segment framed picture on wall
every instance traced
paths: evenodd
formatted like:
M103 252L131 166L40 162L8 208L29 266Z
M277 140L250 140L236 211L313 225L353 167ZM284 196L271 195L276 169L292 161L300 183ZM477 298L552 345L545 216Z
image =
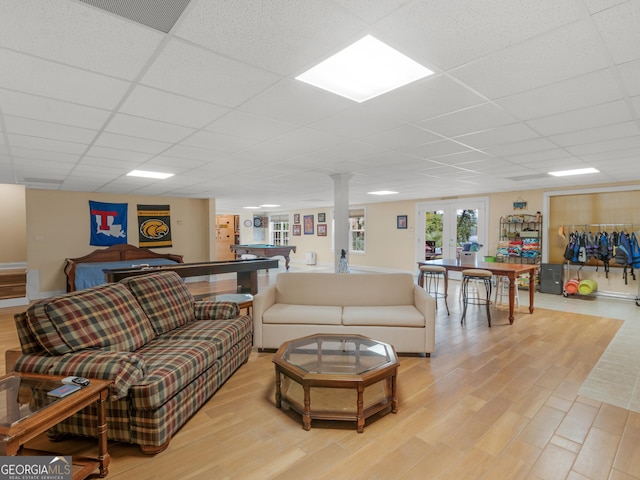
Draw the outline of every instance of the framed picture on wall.
M408 220L408 216L406 215L398 215L397 218L397 229L407 229Z
M312 215L306 215L303 217L304 225L304 234L307 235L313 235L314 233L314 216Z
M318 223L324 223L326 221L326 217L325 213L318 213Z
M320 222L317 226L317 235L320 236L327 236L327 224L320 224Z
M300 224L300 214L294 214L294 224Z
M299 224L293 224L292 227L292 232L293 236L300 236L301 234L301 225Z

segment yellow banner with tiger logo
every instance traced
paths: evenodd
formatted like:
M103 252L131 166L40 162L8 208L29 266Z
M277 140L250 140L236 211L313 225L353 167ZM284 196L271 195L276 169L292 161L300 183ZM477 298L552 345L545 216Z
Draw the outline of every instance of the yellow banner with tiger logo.
M172 247L170 220L170 205L137 205L139 232L139 247L151 248Z

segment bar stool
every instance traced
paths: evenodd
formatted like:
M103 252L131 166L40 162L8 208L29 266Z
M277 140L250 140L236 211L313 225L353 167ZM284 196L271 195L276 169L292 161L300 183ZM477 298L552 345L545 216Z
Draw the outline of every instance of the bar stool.
M462 271L462 284L461 286L463 298L463 312L461 320L462 324L465 319L468 304L481 305L486 305L487 318L489 327L491 327L490 307L491 301L492 277L493 275L491 271L480 269L466 269ZM486 293L485 298L481 298L479 295L476 297L471 297L469 293L469 281L483 281Z
M420 270L419 285L421 286L436 299L436 310L437 308L437 298L444 298L447 314L450 314L447 302L448 288L448 280L445 267L434 265L421 265ZM443 278L444 286L444 292L439 292L439 285L441 276Z
M496 286L495 301L496 305L499 304L504 304L504 298L506 298L508 305L509 293L509 278L505 276L498 276L496 282ZM519 307L520 305L519 298L519 294L517 284L517 282L520 277L516 277L515 305Z

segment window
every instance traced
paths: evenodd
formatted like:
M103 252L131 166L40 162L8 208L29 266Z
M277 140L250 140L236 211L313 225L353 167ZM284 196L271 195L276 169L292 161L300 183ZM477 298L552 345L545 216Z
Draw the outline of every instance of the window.
M361 253L365 253L365 213L364 209L349 210L350 240L350 253L356 252Z
M270 217L271 226L271 230L272 234L271 237L271 241L273 245L283 245L285 246L289 244L289 215L274 215Z

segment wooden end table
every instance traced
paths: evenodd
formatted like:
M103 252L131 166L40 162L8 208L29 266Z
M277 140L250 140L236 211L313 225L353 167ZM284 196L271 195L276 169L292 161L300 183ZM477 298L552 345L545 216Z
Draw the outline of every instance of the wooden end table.
M90 385L63 398L49 397L46 393L62 385L63 376L59 376L12 372L0 377L0 441L0 455L7 456L30 453L33 451L21 450L25 443L91 404L97 403L98 459L73 459L73 480L84 479L98 468L100 477L107 477L110 458L107 447L107 434L106 403L110 381L91 379ZM42 454L45 452L33 452Z

